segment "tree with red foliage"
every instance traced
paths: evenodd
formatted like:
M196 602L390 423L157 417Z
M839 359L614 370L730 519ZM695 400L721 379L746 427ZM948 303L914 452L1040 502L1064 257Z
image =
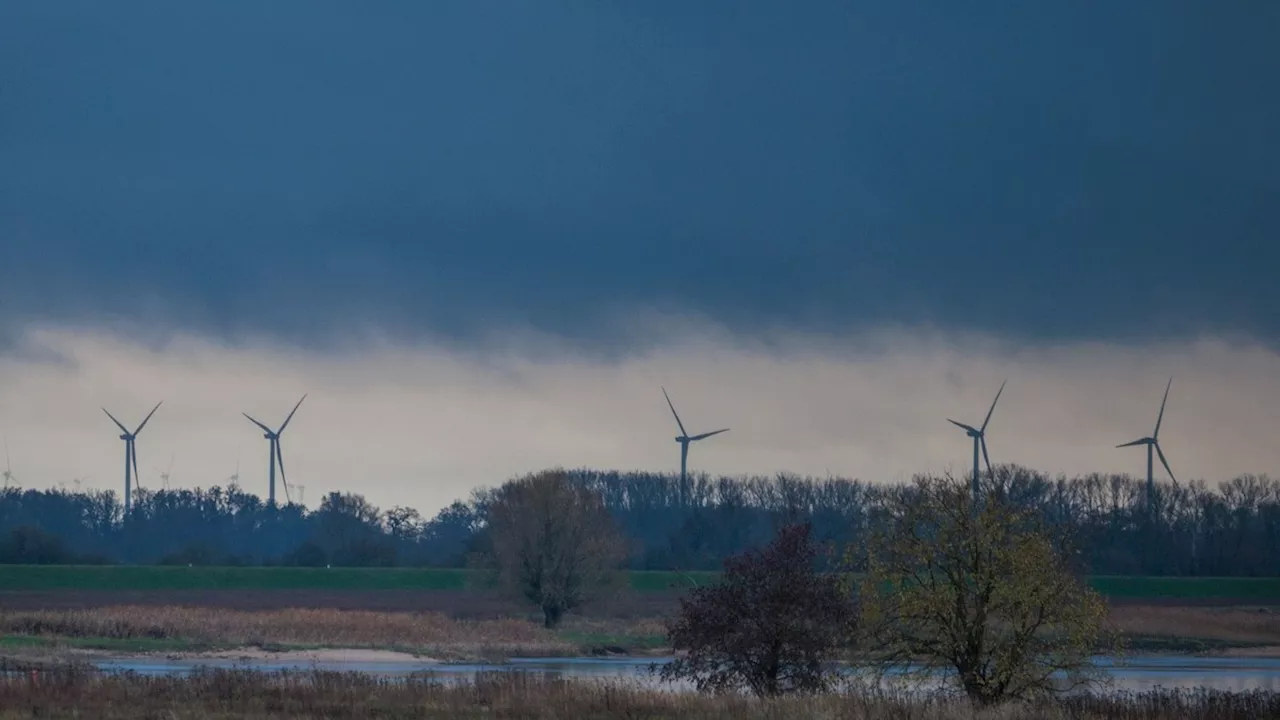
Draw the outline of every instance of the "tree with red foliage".
M668 638L678 656L659 671L664 681L689 680L702 692L724 692L746 687L759 696L828 690L836 679L830 661L853 631L858 613L852 595L837 576L815 572L816 550L811 540L809 523L782 527L774 541L762 550L751 550L726 560L720 583L692 590L688 598L681 599L681 614L668 623Z

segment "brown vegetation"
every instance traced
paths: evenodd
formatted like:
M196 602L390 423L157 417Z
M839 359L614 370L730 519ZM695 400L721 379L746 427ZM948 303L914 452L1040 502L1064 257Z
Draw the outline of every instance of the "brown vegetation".
M577 647L532 623L516 619L476 621L453 620L437 613L420 614L300 609L259 612L243 612L203 608L123 606L90 610L0 612L0 634L71 638L103 638L123 640L150 640L171 639L218 646L286 645L396 648L443 659L504 658L510 656L560 656L576 653Z
M391 612L438 612L454 618L476 620L528 616L531 609L527 603L513 599L493 590L321 590L313 589L281 590L201 590L120 590L98 591L66 590L31 591L0 591L0 610L83 609L126 605L206 607L248 611L302 608ZM635 618L664 616L677 610L681 592L638 592L620 589L597 602L577 609L577 615L601 618Z
M517 656L553 656L625 649L663 650L657 638L666 634L664 623L679 608L676 595L660 603L642 603L648 596L634 595L627 599L596 604L581 616L569 616L560 633L549 633L526 619L512 616L520 609L496 602L486 610L480 598L471 609L485 621L461 619L468 616L443 612L453 606L452 597L471 593L444 591L432 593L452 602L424 603L439 612L413 613L398 608L417 603L390 601L391 611L383 611L377 593L361 593L349 602L291 604L290 597L309 594L273 591L238 603L234 593L224 594L225 603L207 593L179 594L175 591L144 598L156 604L109 605L109 599L138 599L118 593L89 597L76 593L48 593L51 602L38 602L45 594L29 596L21 602L0 603L0 634L28 634L34 622L69 633L65 637L170 638L217 646L233 646L260 638L262 643L407 648L442 659L466 659ZM1109 620L1123 634L1148 638L1194 638L1218 646L1270 646L1268 653L1280 652L1280 609L1123 606L1110 608ZM195 600L200 596L208 602L204 606L189 602L164 604L163 600ZM326 618L318 624L302 627L300 617ZM411 633L399 634L408 623L418 628ZM372 610L333 610L334 606ZM1191 649L1173 646L1171 652Z
M1110 608L1109 621L1120 631L1128 635L1193 638L1220 641L1226 643L1237 643L1280 646L1280 610L1271 608L1201 608L1150 606L1119 606Z
M217 718L325 718L333 720L364 718L513 718L546 719L661 718L711 720L737 720L811 718L954 720L1102 720L1106 719L1153 720L1194 717L1210 720L1238 720L1280 716L1280 694L1260 691L1236 694L1211 691L1151 693L1116 697L1076 696L1060 703L1016 704L979 710L953 699L919 700L840 693L759 700L741 695L711 696L653 691L634 684L554 680L516 674L480 675L471 683L452 685L420 680L394 681L353 674L314 672L268 674L240 671L207 671L188 677L103 676L81 671L49 671L0 677L0 720L39 717L91 717L106 720L132 720L136 718L212 719Z

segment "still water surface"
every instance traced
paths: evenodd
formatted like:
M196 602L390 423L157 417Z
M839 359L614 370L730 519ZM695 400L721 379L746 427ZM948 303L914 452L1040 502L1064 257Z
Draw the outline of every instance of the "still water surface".
M669 662L668 658L555 658L515 659L503 664L443 664L428 662L331 662L317 661L283 662L203 658L181 659L120 659L97 662L99 669L110 672L133 672L145 675L174 675L187 674L203 668L244 669L268 672L287 670L316 670L366 673L383 677L430 677L446 681L468 681L481 672L519 672L551 678L578 678L619 679L658 684L649 672L652 664ZM1156 688L1206 688L1230 691L1260 689L1280 691L1280 658L1235 658L1145 655L1128 657L1119 665L1108 658L1098 658L1097 665L1107 668L1117 691L1141 691Z

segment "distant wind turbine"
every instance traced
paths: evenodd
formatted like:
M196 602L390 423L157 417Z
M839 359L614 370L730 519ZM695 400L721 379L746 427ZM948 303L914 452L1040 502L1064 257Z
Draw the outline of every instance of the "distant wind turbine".
M284 431L298 409L307 396L305 393L289 414L278 430L273 430L246 413L242 413L248 419L264 431L264 438L269 440L269 505L276 506L275 483L276 465L279 464L281 477L285 485L286 498L288 502L288 487L280 442L280 436Z
M125 441L126 448L125 461L125 480L124 513L127 518L131 507L134 478L140 479L137 468L136 438L154 414L163 401L160 401L152 410L135 430L131 432L107 410L103 408L104 413L119 427L122 432L120 439Z
M1172 381L1172 376L1168 381L1153 434L1143 438L1117 446L1119 448L1145 445L1147 449L1147 508L1149 516L1153 516L1155 505L1154 499L1153 452L1158 455L1170 478L1176 486L1177 481L1166 459L1158 442L1158 435L1161 425Z
M5 441L5 453L6 465L3 474L4 489L7 489L12 482L16 487L17 483L16 478L11 470L9 450L7 439Z
M167 468L162 471L158 466L154 468L158 473L162 483L162 488L167 491L170 490L170 484L171 472L175 456L171 455L171 460Z
M1000 387L981 427L975 428L948 418L949 422L965 430L967 435L973 439L973 460L972 493L975 503L980 496L980 461L979 451L986 463L988 472L992 472L990 460L985 439L985 432L992 416L995 407L1007 381L1004 381Z
M671 401L664 388L662 388L663 393L674 416L681 433L682 434L674 439L681 445L681 482L682 494L687 480L687 462L689 447L691 443L728 431L729 427L693 436L689 436L682 423Z

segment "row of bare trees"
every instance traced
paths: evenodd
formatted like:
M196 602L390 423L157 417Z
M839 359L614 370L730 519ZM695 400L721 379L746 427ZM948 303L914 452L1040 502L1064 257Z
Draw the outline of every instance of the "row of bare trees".
M62 541L68 558L147 563L164 561L206 564L398 565L465 567L490 551L489 514L501 488L482 489L428 517L408 507L376 508L357 494L330 494L313 510L294 505L275 508L235 486L200 490L140 491L127 523L117 496L111 491L82 493L8 489L0 492L0 533L39 531ZM1280 555L1269 550L1280 545L1280 483L1265 476L1242 476L1213 486L1203 482L1159 486L1154 513L1148 513L1144 483L1130 476L1097 474L1073 478L1053 477L1016 466L1003 466L983 481L990 491L1073 532L1090 572L1101 574L1232 576L1280 575ZM724 559L768 541L779 527L800 520L809 521L816 541L844 546L864 538L904 487L837 478L691 476L683 485L677 475L568 470L571 482L594 491L625 537L627 566L633 569L718 569ZM42 552L0 558L9 562L48 562L59 553Z

